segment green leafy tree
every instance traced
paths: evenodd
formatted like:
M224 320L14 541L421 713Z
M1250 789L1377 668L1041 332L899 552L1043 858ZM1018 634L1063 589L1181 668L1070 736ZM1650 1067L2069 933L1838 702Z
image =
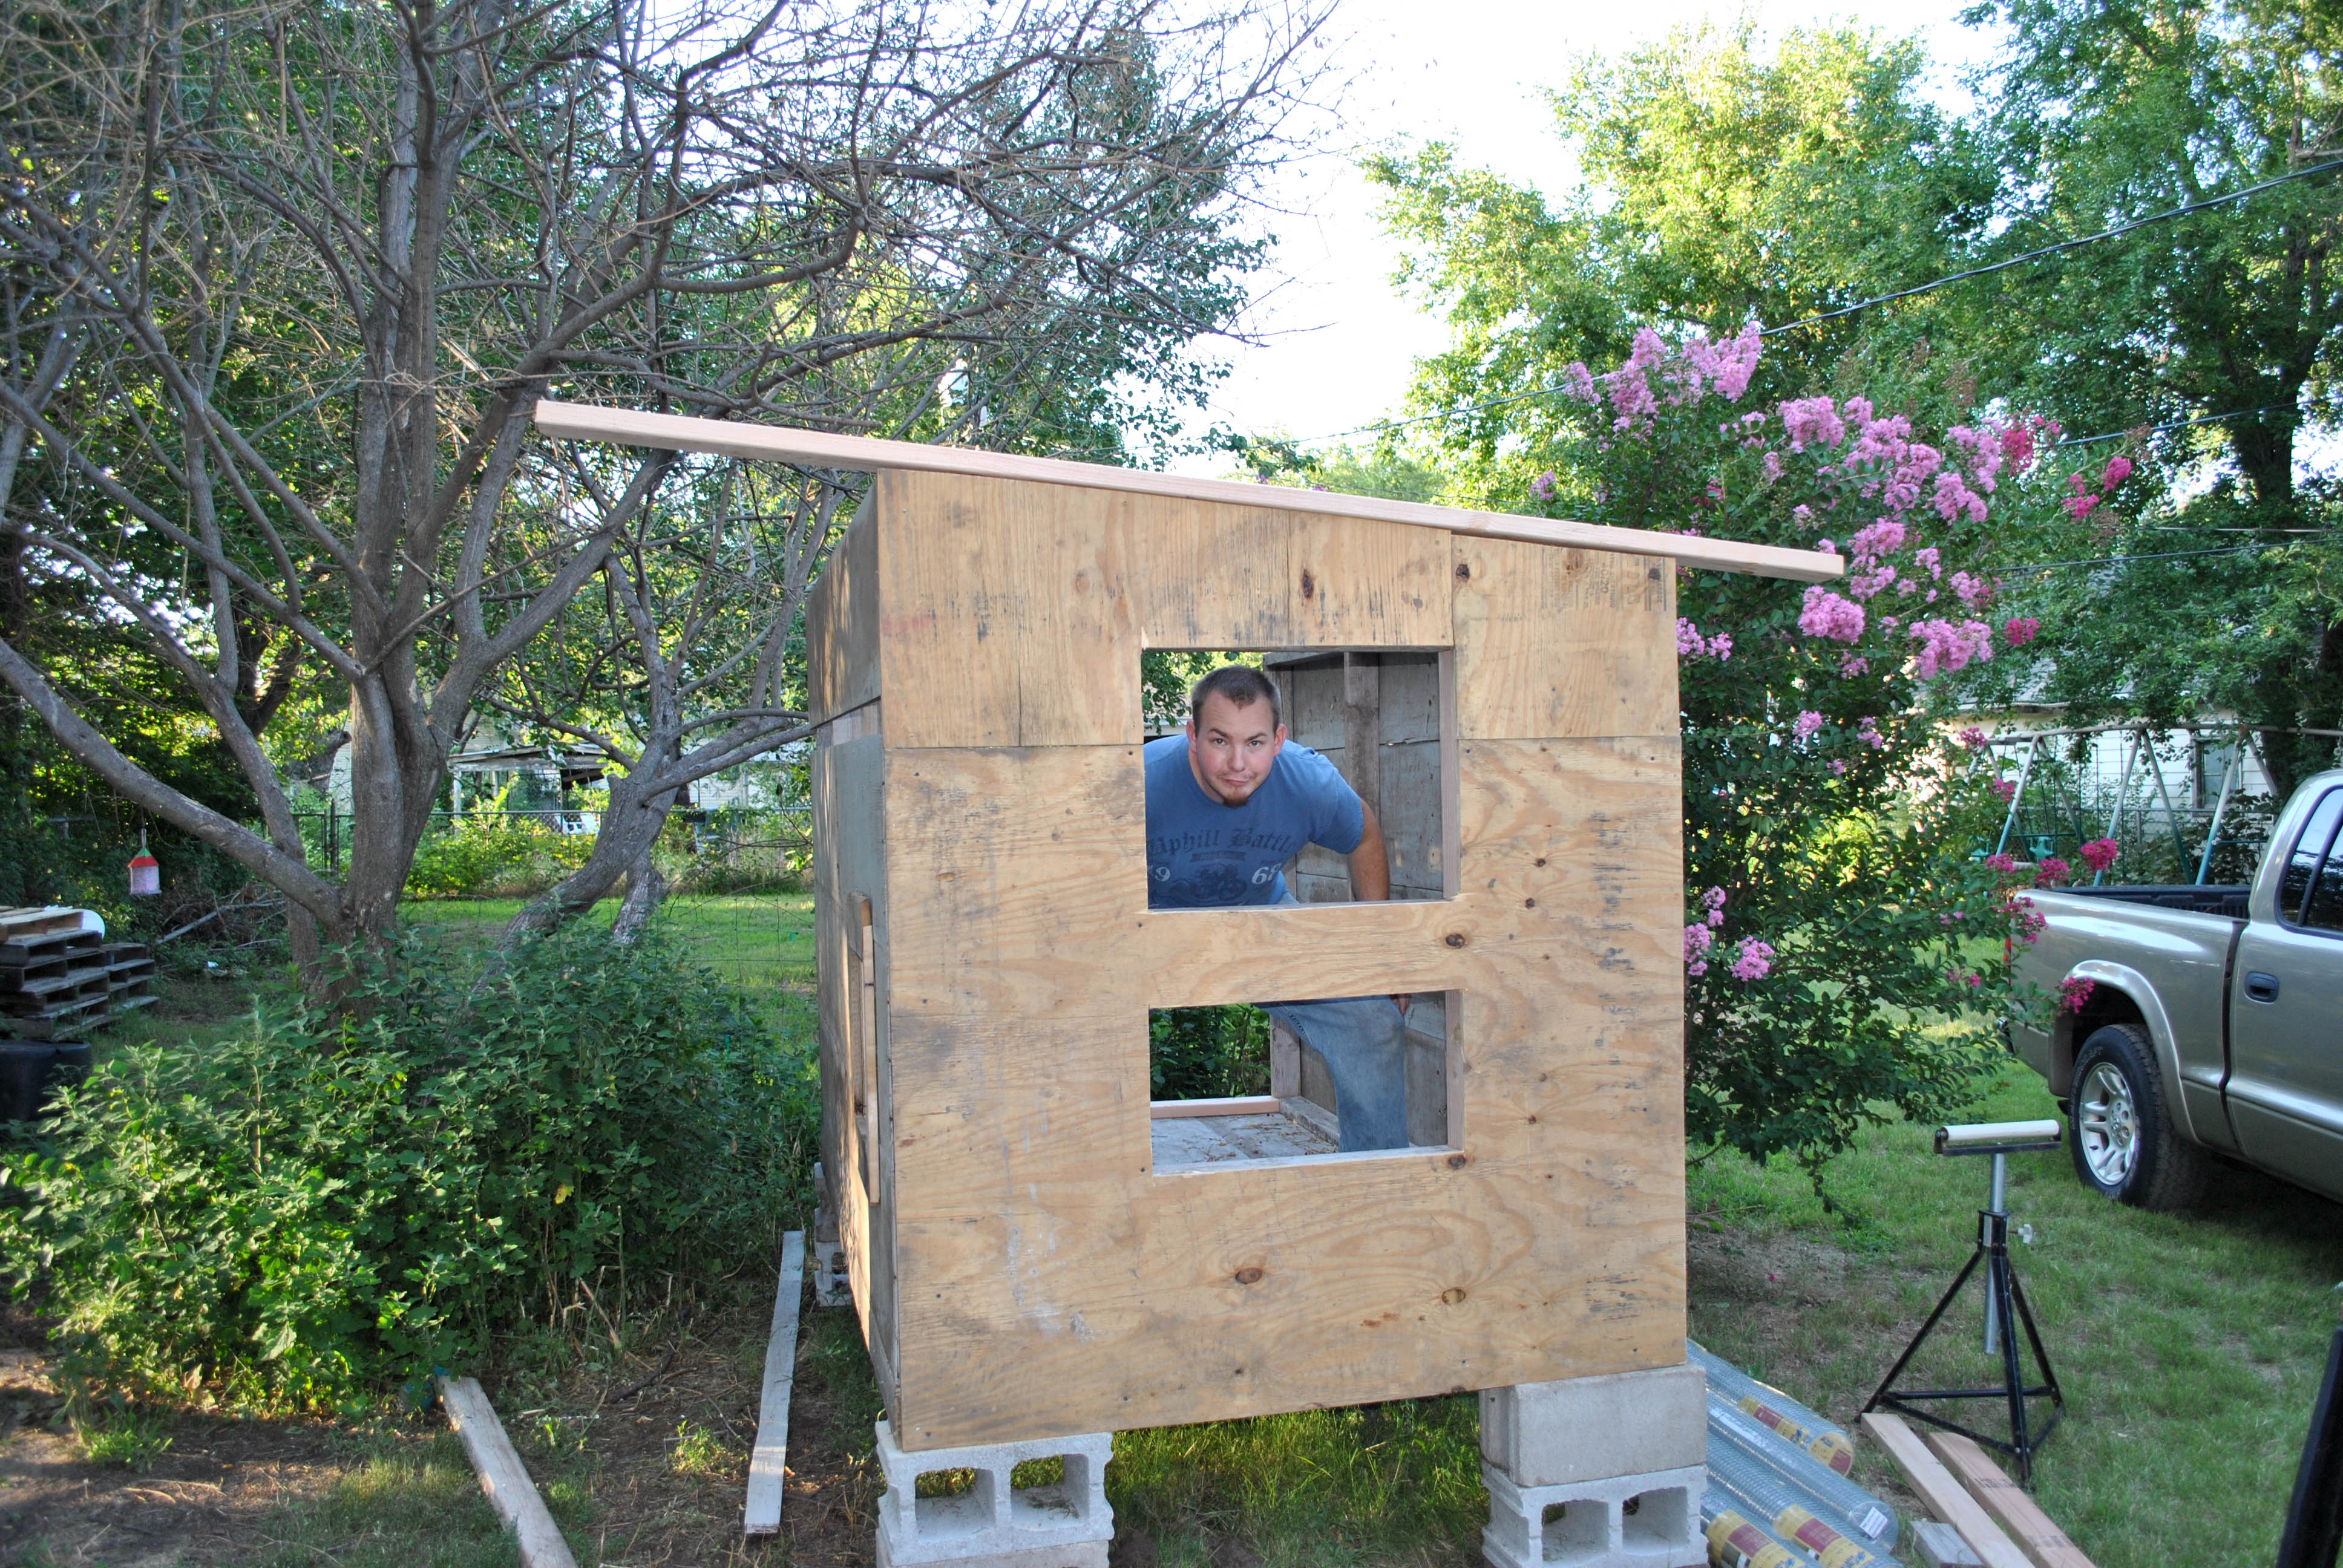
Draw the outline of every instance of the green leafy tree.
M1641 327L1696 326L1725 338L1754 321L1771 327L1834 310L1941 271L1987 217L1994 185L1971 137L1918 96L1919 47L1846 27L1793 31L1767 59L1746 23L1732 32L1681 30L1614 60L1582 59L1554 99L1557 131L1577 148L1584 182L1554 198L1459 165L1445 145L1371 161L1368 173L1390 193L1385 222L1414 250L1400 279L1447 313L1452 345L1419 367L1410 407L1424 414L1493 404L1431 427L1427 437L1464 498L1516 496L1540 466L1519 453L1557 438L1573 417L1552 389L1570 362L1615 363ZM1887 318L1858 314L1796 333L1773 350L1759 375L1775 397L1822 387L1846 356L1884 362L1911 357L1944 328L1925 305Z
M2135 712L2168 722L2226 708L2275 729L2343 723L2343 534L2331 485L2298 483L2298 434L2338 418L2335 354L2343 306L2333 251L2343 232L2343 179L2330 171L1988 279L1996 317L2038 351L2026 394L2080 434L2138 429L2127 446L2074 454L2075 499L2096 502L2044 541L2042 558L2101 559L2097 570L2067 568L2040 579L2035 599L2048 628L2043 689L2085 713ZM1971 13L2006 24L2011 42L1992 80L1989 142L2006 171L1998 206L2009 224L1997 246L2012 254L2306 170L2343 156L2343 22L2331 8L2215 0L2020 0ZM2283 782L2329 761L2331 741L2268 734L2265 749ZM2127 485L2102 484L2110 450L2148 468ZM2243 546L2237 554L2175 556L2175 552Z

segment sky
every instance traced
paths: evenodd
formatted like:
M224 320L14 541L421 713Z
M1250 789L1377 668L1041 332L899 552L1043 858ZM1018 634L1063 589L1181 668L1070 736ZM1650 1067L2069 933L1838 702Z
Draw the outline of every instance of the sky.
M1355 167L1358 156L1381 145L1403 148L1435 139L1451 142L1463 165L1491 168L1516 183L1555 193L1573 184L1573 163L1540 90L1564 81L1571 59L1590 52L1612 56L1680 27L1746 14L1768 40L1799 25L1837 20L1923 38L1935 68L1930 92L1949 108L1966 105L1956 69L1987 56L1994 40L1956 22L1966 0L1824 6L1791 0L1753 0L1744 7L1702 0L1636 0L1636 4L1526 4L1520 0L1339 0L1334 15L1337 73L1351 77L1314 156L1290 163L1264 198L1272 209L1263 220L1279 243L1239 328L1259 343L1221 342L1218 351L1232 367L1190 434L1222 425L1244 434L1307 437L1346 431L1387 417L1401 407L1414 359L1442 347L1443 326L1402 297L1390 280L1401 256L1375 219L1379 198ZM1231 466L1226 456L1208 453L1174 461L1175 471L1218 475Z

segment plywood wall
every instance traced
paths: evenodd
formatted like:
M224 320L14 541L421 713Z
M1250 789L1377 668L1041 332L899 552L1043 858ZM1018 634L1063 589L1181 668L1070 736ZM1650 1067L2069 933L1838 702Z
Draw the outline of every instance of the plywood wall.
M885 1041L890 1059L891 1181L880 1204L892 1245L892 1349L894 1430L910 1449L1222 1418L1676 1362L1684 1332L1678 769L1670 568L1638 558L1512 545L1390 524L1002 482L888 473L873 491L884 775L876 787L832 764L833 812L883 799ZM1454 648L1453 897L1436 900L1272 910L1150 911L1146 909L1137 665L1144 647ZM1397 990L1455 996L1457 1147L1156 1174L1151 1168L1144 1019L1148 1007Z

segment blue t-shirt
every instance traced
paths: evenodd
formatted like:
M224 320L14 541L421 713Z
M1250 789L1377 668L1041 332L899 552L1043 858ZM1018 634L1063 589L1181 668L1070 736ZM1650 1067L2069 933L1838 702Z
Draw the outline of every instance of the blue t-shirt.
M1289 741L1282 747L1267 779L1240 806L1227 806L1206 794L1190 768L1187 736L1176 733L1147 743L1143 751L1150 908L1199 908L1272 904L1286 894L1281 867L1308 841L1346 856L1361 843L1365 821L1361 799L1331 761L1311 749Z

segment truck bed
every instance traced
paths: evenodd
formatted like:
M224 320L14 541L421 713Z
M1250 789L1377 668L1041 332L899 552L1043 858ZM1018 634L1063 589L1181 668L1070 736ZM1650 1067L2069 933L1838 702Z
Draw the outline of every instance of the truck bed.
M2247 919L2248 885L2149 885L2066 886L2042 890L2066 896L2112 900L2239 920Z

